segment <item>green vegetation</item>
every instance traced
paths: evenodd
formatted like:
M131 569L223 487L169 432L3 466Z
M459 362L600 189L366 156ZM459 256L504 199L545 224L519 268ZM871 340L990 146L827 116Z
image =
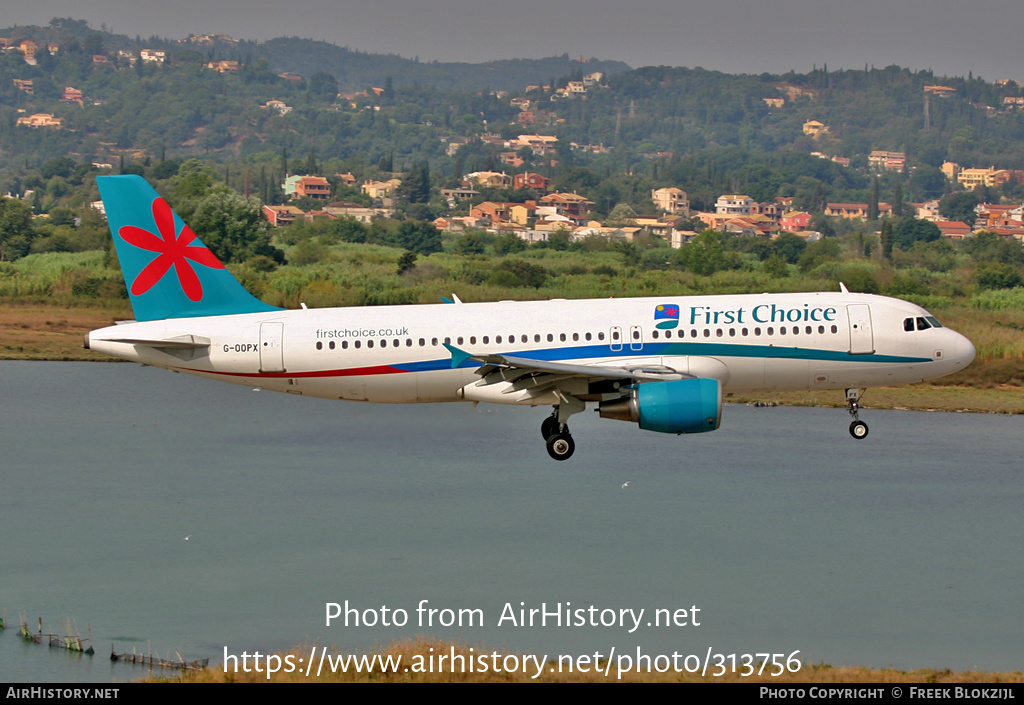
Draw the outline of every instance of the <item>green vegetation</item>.
M129 311L103 218L87 204L97 200L96 173L136 173L150 181L254 294L277 306L329 306L435 302L455 291L464 300L663 295L839 289L886 294L916 301L976 342L979 362L951 381L985 386L1021 383L1024 354L1024 250L1019 242L983 232L958 244L941 237L934 223L915 219L912 202L939 198L943 216L970 221L979 202L1024 200L1024 186L1013 177L1000 187L964 192L938 170L944 160L1024 170L1024 111L1003 107L1002 98L1024 92L1019 85L887 69L734 76L699 69L652 67L631 71L620 65L576 61L506 62L534 86L518 85L490 66L423 64L294 39L249 43L181 44L154 37L144 41L92 30L82 21L58 19L46 27L0 29L0 35L33 39L41 46L33 66L17 51L0 54L0 188L14 198L0 198L0 300L10 307L57 306L88 311ZM516 151L521 167L551 178L551 190L578 192L594 203L592 217L623 226L652 211L651 190L672 184L686 191L694 209L710 210L722 193L746 193L759 203L782 197L813 216L811 227L827 236L813 243L787 233L774 240L705 231L679 250L643 231L631 243L553 232L547 242L529 245L511 233L441 233L430 221L467 214L474 202L536 199L532 190L485 189L471 202L448 202L439 192L471 171L501 168L502 140L530 131L558 136L554 152ZM319 219L274 229L260 219L260 204L284 204L283 177L297 173L325 174L335 199L368 206L372 200L339 176L351 173L357 181L401 178L393 217ZM867 203L872 216L889 202L894 216L866 223L825 217L825 204L834 201ZM905 151L905 169L872 174L866 156L873 149ZM16 126L18 115L52 112L66 122L61 129ZM595 71L605 74L572 99L556 90ZM924 86L938 83L954 88L952 96L929 96L927 120L923 111ZM166 63L130 61L143 48L167 50ZM535 124L524 126L513 98L528 100ZM218 73L207 62L237 60L237 72ZM802 130L810 118L830 127L815 138ZM83 91L83 102L60 102L68 85ZM286 115L265 105L274 99L293 108ZM849 158L848 167L811 153ZM319 206L309 198L295 202L306 210ZM49 42L61 46L54 56L42 49ZM703 230L695 218L679 228ZM15 84L32 80L31 94ZM765 99L786 99L772 108Z

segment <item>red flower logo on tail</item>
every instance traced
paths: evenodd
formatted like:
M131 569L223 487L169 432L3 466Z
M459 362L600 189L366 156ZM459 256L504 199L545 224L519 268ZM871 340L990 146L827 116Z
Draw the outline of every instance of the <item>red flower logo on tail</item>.
M181 288L190 300L196 302L203 298L203 290L199 279L189 260L217 270L225 267L208 248L202 244L189 246L197 237L186 224L179 234L175 234L174 215L168 203L161 197L153 201L153 216L159 231L159 236L136 226L123 226L118 234L131 245L152 252L160 253L139 274L131 284L131 294L136 295L144 294L160 281L173 265Z

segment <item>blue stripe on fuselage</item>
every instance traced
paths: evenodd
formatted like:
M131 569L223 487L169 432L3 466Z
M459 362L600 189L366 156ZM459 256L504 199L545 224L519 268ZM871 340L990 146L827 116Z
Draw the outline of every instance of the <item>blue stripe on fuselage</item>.
M799 359L834 362L853 361L858 362L912 364L931 362L930 358L869 354L854 355L843 351L825 350L769 345L759 345L678 341L670 342L644 343L641 349L631 349L628 343L623 343L620 350L612 350L611 345L597 345L521 350L487 354L499 354L545 361L604 359L618 357L656 356L706 356L736 358ZM443 359L418 362L392 364L392 366L410 372L421 372L451 369L451 357ZM480 367L481 363L467 359L457 368L471 368Z

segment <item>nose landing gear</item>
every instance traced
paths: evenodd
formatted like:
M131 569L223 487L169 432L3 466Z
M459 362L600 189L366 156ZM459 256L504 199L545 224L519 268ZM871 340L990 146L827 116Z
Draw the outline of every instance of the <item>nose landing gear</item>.
M853 420L850 425L849 430L851 435L854 439L861 440L867 437L869 430L867 424L859 419L859 399L861 395L861 389L858 388L846 389L846 396L848 404L848 410Z

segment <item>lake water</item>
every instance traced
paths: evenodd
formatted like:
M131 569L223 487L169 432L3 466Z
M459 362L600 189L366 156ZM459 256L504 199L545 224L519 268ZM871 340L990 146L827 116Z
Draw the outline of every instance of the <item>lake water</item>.
M0 634L0 682L123 681L143 676L144 670L106 659L111 647L220 661L226 647L235 654L315 642L358 650L424 633L475 645L538 654L629 653L781 652L831 664L997 670L1022 669L1024 489L1024 417L864 410L872 435L860 442L850 439L845 409L725 407L720 430L697 436L669 437L585 413L572 418L577 454L564 464L548 459L538 428L547 410L462 404L381 406L293 397L125 364L1 362L0 367L0 604L10 628ZM499 620L506 606L646 610L635 632L617 626L520 626ZM20 614L54 632L69 618L92 637L98 655L90 658L21 641L16 629ZM407 610L405 627L325 625L325 604L346 602L363 610ZM479 609L485 623L433 629L416 625L420 600L437 609ZM699 626L646 626L654 610L695 607Z

